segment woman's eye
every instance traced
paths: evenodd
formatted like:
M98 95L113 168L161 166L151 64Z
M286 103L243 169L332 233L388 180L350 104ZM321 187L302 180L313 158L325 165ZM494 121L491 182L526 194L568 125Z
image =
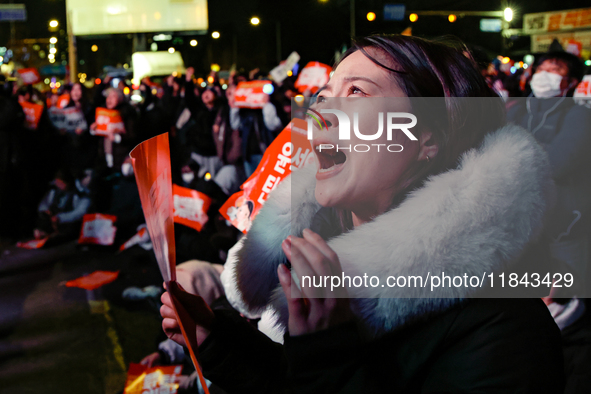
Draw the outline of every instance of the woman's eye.
M317 98L317 102L320 103L325 102L326 100L324 96L318 96Z
M358 94L365 95L365 94L362 90L355 86L351 86L349 89L349 94Z

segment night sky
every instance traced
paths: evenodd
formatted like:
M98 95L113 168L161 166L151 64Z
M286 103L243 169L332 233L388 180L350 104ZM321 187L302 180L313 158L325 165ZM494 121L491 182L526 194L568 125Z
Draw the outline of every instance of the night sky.
M303 62L314 60L332 64L335 52L350 43L349 0L330 0L323 2L316 0L283 1L279 0L209 0L209 32L216 30L221 33L221 39L213 40L209 34L183 37L183 44L174 45L183 54L186 64L195 66L198 72L206 73L211 62L218 63L224 69L228 69L232 63L232 51L234 36L237 41L238 69L249 70L257 66L266 71L276 65L276 22L280 23L282 49L281 58L286 58L293 49L300 54ZM444 17L421 16L415 24L407 20L400 22L384 22L382 12L384 3L399 3L391 0L356 0L356 35L361 36L373 33L399 33L407 27L412 26L414 35L425 37L435 37L443 35L455 35L469 44L478 45L491 55L501 54L501 39L499 33L483 33L479 31L479 17L465 17L452 24ZM426 0L409 0L404 2L409 10L501 10L508 6L512 7L516 15L511 27L520 28L523 13L590 7L589 2L577 0L525 0L506 2L485 0L481 1L467 0L456 1ZM85 63L79 70L93 74L106 65L115 65L130 61L132 49L131 35L113 35L93 38L83 37L78 38L78 56ZM59 19L61 29L65 29L65 0L14 0L27 6L28 22L16 24L16 38L47 38L60 33L64 39L60 51L65 49L65 31L50 33L47 28L49 19ZM511 48L504 55L525 53L529 48L529 37L522 37L512 42ZM10 38L10 24L3 21L0 25L0 46L5 46ZM257 15L262 21L257 27L249 24L250 17ZM377 19L373 22L367 21L365 15L370 11L377 13ZM196 38L200 44L194 48L188 45L190 38ZM100 49L97 53L92 53L89 48L96 43ZM159 49L166 50L171 42L162 45ZM152 34L147 34L146 38L151 39Z

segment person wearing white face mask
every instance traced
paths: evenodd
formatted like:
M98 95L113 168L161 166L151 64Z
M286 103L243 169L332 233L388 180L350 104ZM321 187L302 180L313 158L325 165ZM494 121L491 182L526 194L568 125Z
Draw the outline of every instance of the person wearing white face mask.
M579 283L588 290L591 277L590 257L591 221L591 178L589 172L591 161L591 109L576 104L571 97L583 74L583 64L576 56L563 52L552 52L542 57L530 83L533 96L521 100L508 111L507 118L528 129L548 152L554 181L557 189L557 199L556 206L545 227L545 231L553 258L565 265L566 272L574 272ZM558 305L573 296L590 296L586 294L575 293L567 295L563 300L545 299L551 311L573 309L564 307L577 304L576 313L570 313L567 327L559 323L560 314L553 313L562 331L565 350L565 370L570 371L567 377L567 386L575 387L585 375L589 379L589 373L583 371L584 356L578 361L568 349L576 339L574 330L588 319L580 318L591 305L575 297L566 305ZM581 346L579 352L588 352L589 346Z
M591 157L588 153L591 149L591 109L576 105L571 97L574 89L582 78L583 72L583 63L575 56L565 52L552 52L543 56L531 81L532 96L522 100L507 111L507 119L528 129L547 150L552 165L553 177L558 189L558 199L556 208L553 216L546 226L546 233L555 243L584 238L583 244L588 245L590 222L586 215L591 215L591 179L588 175L588 169L591 162ZM588 268L588 246L582 250L564 255L554 256L572 265L583 274L591 272ZM574 262L574 254L582 256Z

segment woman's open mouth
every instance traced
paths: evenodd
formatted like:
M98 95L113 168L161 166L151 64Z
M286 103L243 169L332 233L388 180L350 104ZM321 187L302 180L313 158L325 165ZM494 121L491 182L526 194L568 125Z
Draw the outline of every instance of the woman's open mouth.
M347 159L346 155L342 151L338 151L334 148L328 148L325 144L321 144L323 145L316 146L316 148L319 165L317 176L322 175L331 175L342 168Z

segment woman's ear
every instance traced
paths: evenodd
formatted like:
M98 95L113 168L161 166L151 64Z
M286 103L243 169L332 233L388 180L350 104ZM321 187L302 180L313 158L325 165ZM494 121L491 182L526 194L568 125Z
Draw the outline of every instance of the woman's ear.
M421 133L420 140L420 147L418 155L418 161L428 160L432 160L438 153L438 146L433 140L433 136L432 132L428 131Z

